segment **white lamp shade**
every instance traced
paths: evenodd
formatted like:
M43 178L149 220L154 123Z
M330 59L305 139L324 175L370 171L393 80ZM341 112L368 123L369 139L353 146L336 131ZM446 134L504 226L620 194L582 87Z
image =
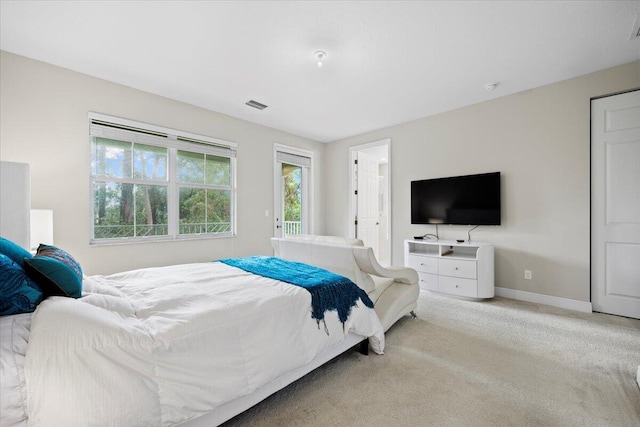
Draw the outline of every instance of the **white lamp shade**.
M30 212L30 248L32 252L36 251L40 243L52 245L53 243L53 210L32 209Z

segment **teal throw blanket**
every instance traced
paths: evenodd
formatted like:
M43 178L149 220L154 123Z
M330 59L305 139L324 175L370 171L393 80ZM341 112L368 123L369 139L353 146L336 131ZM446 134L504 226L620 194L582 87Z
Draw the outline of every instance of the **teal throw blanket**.
M323 321L326 310L336 310L339 318L343 325L359 298L368 308L373 308L374 304L365 292L349 279L326 270L302 263L287 261L276 257L250 256L252 257L223 259L219 261L228 265L239 268L250 273L285 282L305 288L312 295L312 317L318 322Z

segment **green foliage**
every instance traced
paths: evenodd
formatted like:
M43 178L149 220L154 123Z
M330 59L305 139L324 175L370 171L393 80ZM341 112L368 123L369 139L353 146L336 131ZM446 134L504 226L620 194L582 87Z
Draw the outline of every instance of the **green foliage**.
M187 224L211 222L228 222L230 219L230 191L226 190L209 190L193 188L181 188L180 191L179 215L181 224Z
M283 164L284 190L284 221L301 221L301 178L302 168L298 166Z
M95 138L94 142L92 167L95 175L102 177L107 181L97 181L94 186L95 238L128 237L147 235L168 235L168 221L167 152L166 148ZM178 182L203 186L199 188L179 187L179 213L180 233L208 233L229 231L231 218L231 191L226 189L203 188L207 186L229 186L231 181L230 159L180 150L178 154ZM162 185L148 185L108 181L109 177L132 177L138 179L157 182Z

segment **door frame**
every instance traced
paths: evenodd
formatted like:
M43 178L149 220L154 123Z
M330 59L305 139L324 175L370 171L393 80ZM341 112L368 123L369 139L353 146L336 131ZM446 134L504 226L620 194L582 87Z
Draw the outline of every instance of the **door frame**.
M357 152L366 149L381 146L387 146L387 151L388 169L387 186L388 202L386 207L387 213L387 227L389 238L387 244L387 252L389 256L389 265L393 265L392 239L393 233L392 226L392 209L391 211L392 199L391 182L392 173L391 138L386 138L372 142L349 147L349 215L348 222L349 238L356 238L356 226L355 221L357 213L357 195L354 193L357 188L357 169L355 161L357 157Z
M280 194L279 187L281 183L281 171L278 165L277 154L278 151L305 157L310 158L310 165L308 170L302 169L302 179L303 183L302 196L303 208L301 221L307 224L307 234L314 234L314 184L313 180L314 170L314 153L308 150L276 143L273 144L273 168L274 172L273 179L273 237L280 237L278 228L278 224L276 220L277 215L282 215L280 203ZM282 218L281 223L285 220Z

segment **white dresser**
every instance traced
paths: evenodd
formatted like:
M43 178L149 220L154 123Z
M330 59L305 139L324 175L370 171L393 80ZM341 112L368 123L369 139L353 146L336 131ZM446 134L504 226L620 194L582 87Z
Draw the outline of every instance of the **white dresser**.
M455 241L435 240L404 240L404 265L415 269L419 275L419 283L421 290L425 290L472 298L492 298L495 292L494 275L494 246L490 243L479 242L459 243Z

